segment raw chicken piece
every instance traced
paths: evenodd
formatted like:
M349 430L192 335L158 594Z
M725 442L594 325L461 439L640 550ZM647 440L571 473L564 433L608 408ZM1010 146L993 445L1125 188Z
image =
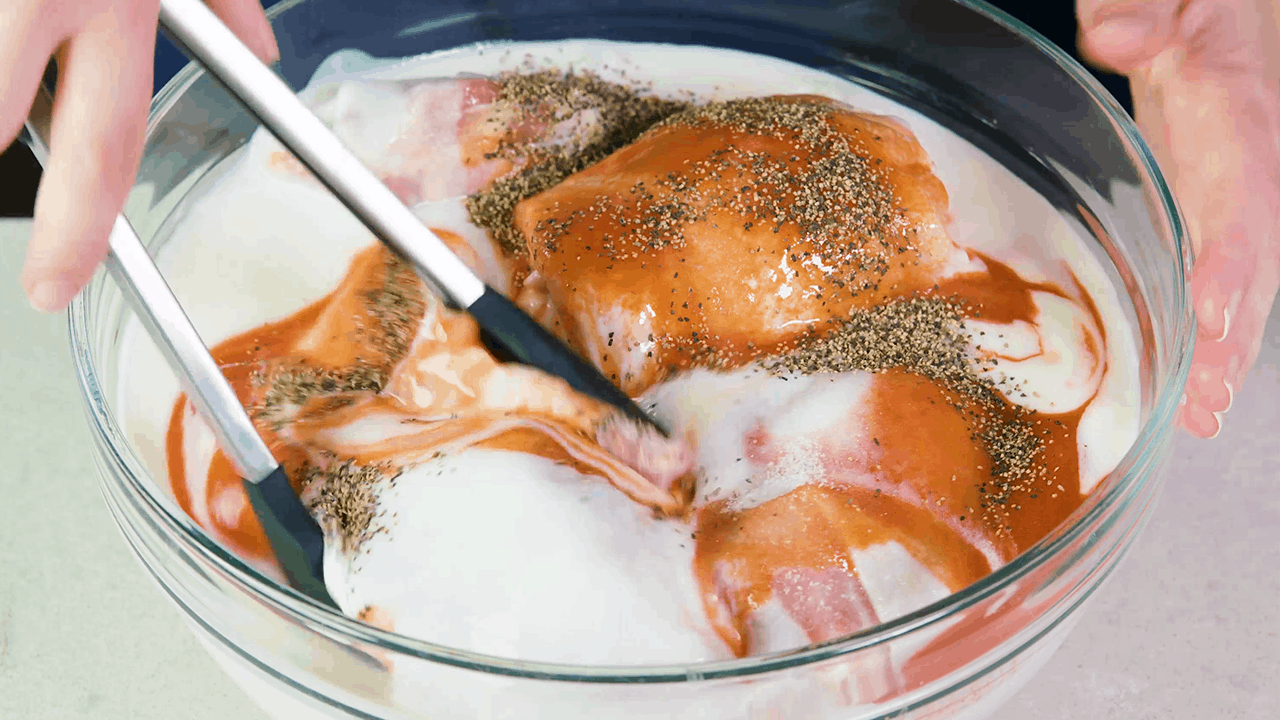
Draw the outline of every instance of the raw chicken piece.
M549 324L633 394L678 369L692 365L729 367L794 344L830 319L926 288L963 254L945 233L947 194L932 172L929 158L909 131L892 119L859 113L828 99L804 96L777 97L708 105L671 118L604 160L518 205L514 220L526 240L534 272L526 291L549 298Z
M824 381L770 409L744 434L738 450L745 475L714 479L698 491L696 568L710 616L723 640L740 656L797 646L797 636L806 642L821 642L866 629L885 619L875 607L886 611L895 605L890 596L864 587L859 567L860 554L889 544L919 571L919 595L898 587L894 594L914 608L932 601L935 587L953 593L990 572L1017 554L1015 538L991 526L981 509L981 488L990 474L991 458L973 442L963 413L952 406L934 382L905 373L895 372L865 376L858 404L814 427L799 427L789 418L804 412L811 418L823 395L845 399L849 380L826 390Z
M419 80L414 82L346 81L312 103L315 112L351 150L407 205L466 196L525 165L530 151L589 132L595 118L586 112L556 118L535 103L524 103L503 97L500 82L484 77ZM288 152L280 149L270 157L274 167L287 174L310 178L308 170Z
M285 351L266 362L252 400L260 417L274 425L283 443L306 451L312 464L324 467L328 457L405 466L472 446L523 450L581 467L586 472L604 477L633 499L665 514L678 514L685 504L684 487L676 481L685 475L691 458L679 452L679 443L670 443L675 459L668 462L661 486L599 446L597 436L615 436L616 412L611 406L573 392L564 381L523 365L498 363L481 342L478 326L468 315L448 309L380 245L358 256L344 282L306 318L297 318L298 331ZM648 459L639 451L623 457L635 461Z

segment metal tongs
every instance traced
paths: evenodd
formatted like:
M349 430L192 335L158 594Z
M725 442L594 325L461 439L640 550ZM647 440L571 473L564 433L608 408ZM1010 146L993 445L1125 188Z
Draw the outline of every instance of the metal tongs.
M470 313L493 342L511 358L565 379L575 389L614 405L633 420L665 432L622 391L502 295L486 285L340 142L297 97L292 89L265 65L199 0L161 0L160 21L198 62L218 79L380 239L400 255L451 304ZM337 607L323 582L323 533L290 486L289 479L256 431L248 415L151 258L130 222L121 214L113 224L105 266L180 379L191 401L212 427L224 452L242 477L252 506L292 587L324 604ZM26 123L26 141L42 165L47 163L52 96L42 85Z
M267 447L243 407L128 220L122 214L116 218L109 236L109 249L104 265L180 380L187 395L217 435L218 444L244 480L244 486L274 552L291 585L301 593L337 608L322 579L323 533L294 492L286 474ZM48 162L49 125L54 102L47 88L41 84L25 124L24 140L42 165Z

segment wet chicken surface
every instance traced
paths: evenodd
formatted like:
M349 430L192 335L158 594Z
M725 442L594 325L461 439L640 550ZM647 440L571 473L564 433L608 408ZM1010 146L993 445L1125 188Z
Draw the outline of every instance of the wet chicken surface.
M1029 282L998 262L957 246L946 234L947 195L922 147L903 125L816 96L783 96L712 104L668 115L630 143L514 205L507 243L492 238L516 300L635 396L694 369L728 372L752 367L780 378L869 373L858 405L824 428L796 433L761 419L734 440L748 478L766 479L802 450L808 480L765 499L700 497L710 469L696 466L689 476L654 478L619 445L603 441L609 410L535 370L498 363L481 344L474 322L438 303L399 261L378 247L360 254L335 292L298 313L220 344L213 352L299 491L331 533L357 545L377 506L361 478L385 477L442 454L480 447L540 455L596 477L673 522L688 523L696 543L693 568L708 621L729 652L739 656L833 639L884 621L865 589L857 559L884 546L898 546L947 591L957 591L1015 557L1067 517L1080 503L1075 432L1082 407L1050 415L1010 405L974 368L1004 359L998 352L966 361L959 326L967 318L996 323L1036 323L1036 293L1079 304L1100 338L1101 323L1079 290ZM467 191L519 175L540 154L504 152L503 148L546 139L558 116L539 107L524 115L499 102L502 90L471 80L446 123L460 136L459 172ZM173 492L185 509L243 555L269 562L269 551L230 465L219 452L202 468L185 433L193 411L179 399L170 426L168 453ZM858 342L880 337L900 352L806 356L881 307L925 301L915 322L941 327L938 343L955 343L950 367L887 331L848 335ZM444 229L438 231L467 261L477 263L475 250ZM397 192L413 197L430 183L418 178ZM1089 363L1105 365L1104 347L1092 347ZM393 185L406 176L402 162L386 178ZM678 428L695 449L706 439Z
M828 320L930 287L956 248L944 231L947 195L915 138L893 119L861 114L820 97L782 96L714 104L671 117L630 145L516 207L515 223L526 239L534 274L526 292L546 295L544 318L627 390L636 393L677 370L696 364L732 367L791 348Z

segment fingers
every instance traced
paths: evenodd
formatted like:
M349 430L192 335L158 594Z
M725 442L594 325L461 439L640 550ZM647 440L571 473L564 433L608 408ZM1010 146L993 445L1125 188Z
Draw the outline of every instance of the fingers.
M1206 249L1197 263L1195 284L1205 282L1200 278L1216 271L1236 274L1247 273L1248 277L1231 284L1231 292L1238 297L1225 306L1233 308L1221 325L1222 335L1214 337L1202 332L1197 341L1180 417L1181 424L1192 434L1202 437L1213 437L1220 431L1224 415L1231 407L1249 369L1258 355L1264 336L1266 323L1280 283L1280 248L1273 242L1243 266L1231 266L1230 255L1237 254L1231 247L1232 237L1206 243ZM1215 290L1201 290L1207 294ZM1197 305L1205 304L1200 298Z
M1115 72L1129 74L1141 69L1169 47L1178 47L1190 60L1187 71L1214 74L1257 71L1266 61L1268 49L1262 39L1263 27L1274 26L1273 18L1263 10L1263 0L1078 0L1080 27L1079 48L1088 61Z
M1222 424L1222 413L1213 413L1195 405L1184 404L1180 410L1177 418L1178 424L1192 436L1204 439L1212 439L1219 434Z
M1151 60L1168 46L1176 31L1180 7L1183 3L1179 0L1078 0L1077 5L1080 28L1079 50L1089 61L1117 73L1127 73L1135 70Z
M1257 257L1248 235L1250 229L1244 227L1237 221L1224 228L1222 235L1207 244L1197 257L1190 284L1198 328L1198 339L1203 342L1221 342L1229 336L1233 320L1239 319L1240 307L1246 293L1251 290ZM1253 232L1257 234L1261 230L1254 227Z
M64 307L92 275L106 253L109 231L136 177L151 88L158 0L98 4L31 2L7 3L0 16L0 148L15 137L54 46L71 36L60 52L60 76L51 132L51 155L37 198L35 223L22 280L32 305L53 312ZM279 57L274 35L258 0L210 0L211 9L264 61L273 62Z
M208 6L258 57L268 64L275 62L279 57L278 45L272 29L266 17L260 0L207 0Z
M1189 59L1190 66L1206 74L1208 78L1258 72L1265 63L1266 55L1262 32L1264 22L1260 6L1265 0L1187 0L1178 20L1178 39Z
M1248 247L1248 238L1238 233L1231 233L1225 237L1210 240L1197 257L1191 280L1191 290L1198 328L1196 343L1179 416L1180 423L1192 435L1204 438L1214 438L1221 429L1223 417L1233 404L1238 383L1234 372L1242 361L1234 342L1229 342L1234 329L1239 336L1240 307L1245 295L1253 286L1252 267L1239 258Z
M1275 150L1262 145L1274 122L1258 122L1264 132L1239 134L1240 139L1251 144L1254 154L1242 164L1223 192L1203 191L1214 201L1203 211L1206 236L1202 240L1190 284L1199 329L1180 419L1188 431L1205 438L1216 435L1260 349L1268 317L1280 285L1280 235L1275 228L1280 217L1280 160Z
M1183 0L1178 6L1160 5L1161 13L1174 6L1177 12L1172 34L1165 37L1175 52L1161 52L1130 73L1136 116L1178 198L1194 250L1195 265L1189 282L1197 324L1197 341L1179 415L1180 424L1193 435L1210 438L1218 433L1259 350L1280 274L1280 97L1275 91L1274 74L1267 66L1259 3L1255 0ZM1096 29L1099 16L1082 20L1083 27Z
M8 146L15 138L30 108L36 89L57 41L57 23L47 16L49 9L40 7L38 2L7 2L0 9L0 150ZM42 18L41 9L47 15Z
M35 221L22 280L33 306L49 312L63 308L88 280L106 252L108 233L133 183L138 163L152 86L152 70L158 1L152 0L115 4L88 18L81 31L65 44L59 57L59 80L51 129L51 153L37 197Z

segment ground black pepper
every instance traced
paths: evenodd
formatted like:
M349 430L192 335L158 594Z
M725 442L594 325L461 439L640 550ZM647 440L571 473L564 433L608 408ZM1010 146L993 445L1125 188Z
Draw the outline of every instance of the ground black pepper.
M656 122L688 107L688 102L668 100L644 94L645 87L608 82L591 73L546 70L532 73L505 73L497 78L500 88L495 104L511 110L518 122L538 122L554 125L571 119L576 115L595 116L580 124L558 143L533 146L527 144L505 144L493 155L520 159L525 166L512 174L498 179L467 199L467 208L473 223L486 229L508 253L524 254L524 240L512 225L512 213L518 202L553 186L568 176L585 168L632 141Z

